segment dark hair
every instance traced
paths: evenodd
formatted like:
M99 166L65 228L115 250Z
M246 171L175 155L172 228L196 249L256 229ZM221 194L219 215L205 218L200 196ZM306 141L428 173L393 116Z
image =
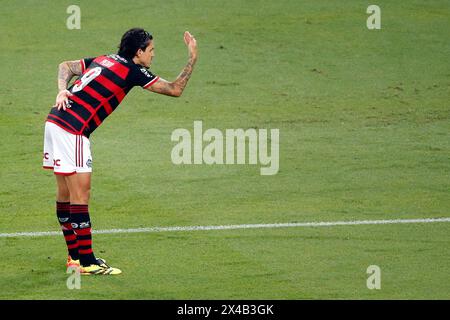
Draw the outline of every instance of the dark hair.
M133 28L124 33L121 39L119 47L118 55L119 55L125 58L131 59L135 56L137 51L140 49L144 50L149 44L153 37L150 33L141 28Z

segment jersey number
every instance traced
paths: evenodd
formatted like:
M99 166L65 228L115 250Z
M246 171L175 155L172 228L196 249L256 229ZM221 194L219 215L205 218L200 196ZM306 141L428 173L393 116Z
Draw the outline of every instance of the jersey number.
M102 70L102 68L100 67L96 67L91 69L87 72L78 80L77 80L72 89L73 94L74 93L80 91L88 84L98 76L99 76Z

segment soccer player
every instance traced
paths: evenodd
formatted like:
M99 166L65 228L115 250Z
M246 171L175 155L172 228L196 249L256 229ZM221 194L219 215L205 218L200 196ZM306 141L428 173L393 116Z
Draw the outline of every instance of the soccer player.
M57 182L56 212L68 249L67 267L80 267L81 274L88 275L112 275L121 273L121 269L110 267L103 259L95 257L92 246L91 223L88 206L90 194L92 163L89 136L118 106L128 92L135 86L139 86L149 91L175 97L181 96L191 75L197 59L197 48L196 39L188 32L184 32L184 41L188 49L189 57L188 62L175 81L169 82L155 75L149 70L154 54L153 36L143 29L134 28L127 31L122 37L118 53L72 61L66 61L59 64L58 81L59 92L56 98L56 103L48 115L45 125L43 168L53 169ZM75 76L79 76L68 89L67 87L70 81Z

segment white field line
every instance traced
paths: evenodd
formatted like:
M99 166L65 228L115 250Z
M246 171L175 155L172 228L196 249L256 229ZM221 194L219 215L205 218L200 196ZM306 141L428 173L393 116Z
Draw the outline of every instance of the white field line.
M385 220L372 220L350 221L320 222L287 223L257 224L226 225L212 226L191 226L157 227L123 229L93 230L93 234L105 234L128 233L151 233L164 232L187 231L227 230L246 229L275 228L302 227L320 227L343 226L364 225L397 224L427 223L446 222L450 222L450 218L429 218L425 219L407 219ZM49 231L45 232L29 232L7 233L0 233L0 238L25 237L30 237L53 236L60 235L62 231Z

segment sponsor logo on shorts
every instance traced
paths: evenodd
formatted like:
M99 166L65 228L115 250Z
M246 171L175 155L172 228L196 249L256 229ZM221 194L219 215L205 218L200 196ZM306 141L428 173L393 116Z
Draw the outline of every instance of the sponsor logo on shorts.
M60 161L62 160L58 159L54 159L53 161L54 165L55 166L59 167L60 165Z

